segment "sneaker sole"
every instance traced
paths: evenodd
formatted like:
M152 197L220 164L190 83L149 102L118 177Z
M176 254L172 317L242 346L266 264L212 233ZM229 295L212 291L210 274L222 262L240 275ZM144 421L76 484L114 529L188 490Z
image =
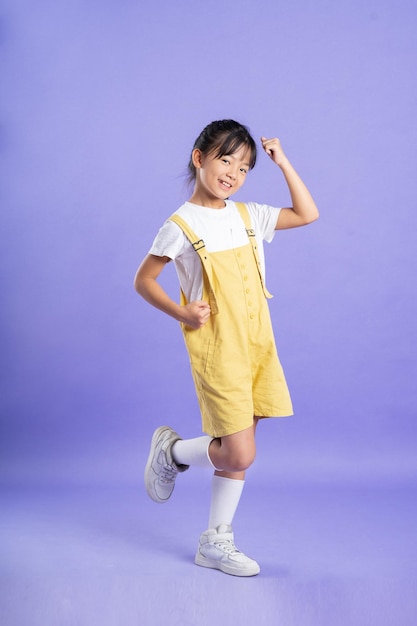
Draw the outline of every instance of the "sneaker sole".
M230 575L241 577L247 577L254 576L260 573L260 568L258 564L254 565L252 568L248 568L244 570L238 568L234 568L229 564L206 558L198 551L195 557L195 564L199 565L199 566L218 570Z
M172 429L166 426L161 426L154 432L151 443L150 451L147 462L145 468L144 477L145 487L148 495L154 502L159 503L163 503L167 502L171 495L171 494L165 499L161 499L156 492L154 487L155 477L153 474L152 463L154 459L155 455L155 449L159 439L162 433L167 430L171 431Z

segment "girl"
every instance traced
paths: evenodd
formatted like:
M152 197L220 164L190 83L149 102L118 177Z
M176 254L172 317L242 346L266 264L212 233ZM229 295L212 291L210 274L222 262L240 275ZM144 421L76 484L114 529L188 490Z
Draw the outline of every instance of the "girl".
M145 471L145 483L148 494L155 502L165 503L172 493L177 475L192 465L214 468L208 529L200 537L195 564L238 576L253 576L260 572L259 564L235 548L232 523L244 485L245 472L255 459L255 429L260 418L292 415L292 406L284 375L277 355L266 298L270 297L265 285L263 240L270 242L276 230L301 226L318 219L318 210L309 192L285 155L278 139L261 138L262 149L281 170L288 185L293 208L278 209L267 205L234 203L228 198L239 190L256 161L256 145L247 128L232 120L214 121L204 129L195 142L189 162L189 175L194 184L193 195L163 225L135 276L135 288L148 302L180 322L188 352L201 413L204 436L183 441L171 427L164 426L155 430ZM156 280L171 259L175 264L181 288L180 305L170 298Z

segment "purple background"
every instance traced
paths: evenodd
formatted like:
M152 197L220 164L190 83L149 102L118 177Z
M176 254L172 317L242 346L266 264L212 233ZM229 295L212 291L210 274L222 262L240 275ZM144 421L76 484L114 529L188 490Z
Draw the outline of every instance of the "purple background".
M314 195L321 212L320 222L306 228L279 233L267 249L268 287L276 295L270 305L280 353L294 400L295 418L264 422L259 430L259 456L251 473L255 485L346 486L350 489L414 486L417 473L416 384L416 182L417 161L416 88L417 8L413 0L265 1L183 1L4 1L1 10L1 161L2 305L1 458L3 482L11 499L21 489L61 489L63 485L132 485L142 499L142 469L152 429L164 422L171 424L186 438L200 434L200 421L181 333L175 322L148 306L132 290L133 275L163 220L188 197L184 174L193 141L206 122L230 116L248 125L254 136L277 136ZM238 198L287 206L290 200L281 174L263 153ZM170 267L161 281L174 298L178 291L174 270ZM395 508L402 520L410 500L405 496ZM207 494L196 527L204 530ZM164 526L164 515L151 509L156 523ZM20 560L12 550L10 570ZM277 499L277 516L286 517ZM194 495L184 505L191 512Z

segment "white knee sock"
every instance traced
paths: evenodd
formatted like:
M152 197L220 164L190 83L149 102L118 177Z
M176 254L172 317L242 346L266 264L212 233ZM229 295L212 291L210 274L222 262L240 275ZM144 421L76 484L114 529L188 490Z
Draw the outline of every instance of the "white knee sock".
M237 480L214 475L212 482L211 502L210 509L209 524L208 529L217 528L221 523L231 525L240 500L245 480Z
M203 436L196 438L176 441L173 446L172 449L173 458L177 464L186 465L193 465L201 467L214 468L214 466L209 456L209 446L213 438L209 436Z

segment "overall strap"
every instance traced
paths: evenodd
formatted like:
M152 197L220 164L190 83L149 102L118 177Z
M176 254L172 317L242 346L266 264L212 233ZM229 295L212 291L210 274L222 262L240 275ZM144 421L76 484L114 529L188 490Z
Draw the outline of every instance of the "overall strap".
M258 271L261 283L265 297L272 298L272 294L267 290L262 273L261 264L259 256L255 232L253 228L249 212L245 204L240 202L235 202L236 206L244 223L245 227L252 249Z
M208 298L211 311L211 314L218 314L218 307L216 298L212 286L212 278L211 264L209 260L203 239L199 238L189 226L186 221L177 214L174 214L168 219L177 224L181 229L191 244L196 253L198 254L206 275L208 283Z

